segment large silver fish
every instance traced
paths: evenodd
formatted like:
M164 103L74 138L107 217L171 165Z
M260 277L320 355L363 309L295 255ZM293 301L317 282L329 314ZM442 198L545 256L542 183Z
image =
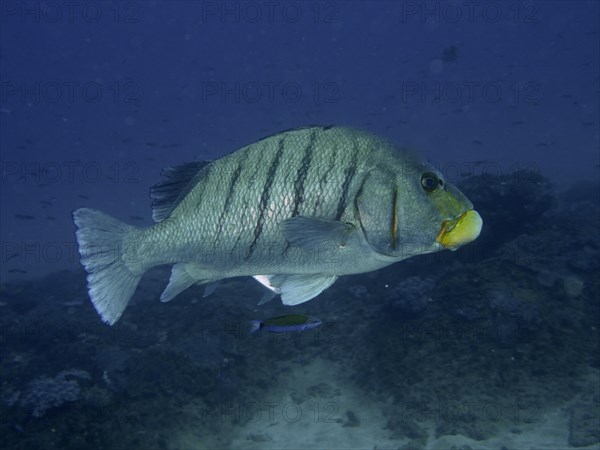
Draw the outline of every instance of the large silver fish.
M213 162L196 162L168 168L163 172L167 180L152 188L154 226L142 229L125 224L97 210L82 208L73 213L81 261L86 270L90 298L104 321L112 325L119 319L143 274L152 267L163 264L174 264L169 283L160 298L167 302L191 285L207 283L211 286L220 279L238 276L253 276L289 306L310 300L333 284L340 275L369 272L415 255L456 248L475 239L479 234L483 222L467 198L432 167L409 153L401 152L388 142L361 131L339 127L309 127L284 132L268 137Z

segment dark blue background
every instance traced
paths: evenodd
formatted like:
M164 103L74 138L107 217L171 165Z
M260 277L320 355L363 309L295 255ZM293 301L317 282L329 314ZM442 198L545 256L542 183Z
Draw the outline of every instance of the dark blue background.
M524 166L539 170L561 187L579 179L598 179L599 9L597 1L474 2L471 8L460 2L195 2L73 2L70 8L62 2L3 2L0 20L1 54L1 201L2 279L22 277L77 265L70 211L84 205L104 210L129 223L151 224L147 189L159 180L161 167L185 161L215 158L272 133L307 124L342 124L364 128L422 152L452 180L462 171L509 173ZM29 215L36 219L15 218L15 214Z

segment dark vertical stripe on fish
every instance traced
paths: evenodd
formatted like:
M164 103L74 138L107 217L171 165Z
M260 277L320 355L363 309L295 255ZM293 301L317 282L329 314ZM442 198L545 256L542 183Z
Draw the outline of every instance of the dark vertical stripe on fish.
M220 238L222 234L222 230L224 222L228 214L234 192L242 170L242 159L240 159L237 164L236 168L233 174L231 179L226 197L223 205L223 209L218 220L217 227L216 235L214 245L215 249L218 246ZM247 151L243 158L245 160L247 156Z
M342 186L342 190L340 198L339 197L336 213L335 220L340 220L346 208L347 202L348 193L351 182L354 177L357 168L357 164L358 150L355 143L353 150L353 154L351 159L350 166L345 169L345 177Z
M336 160L338 147L336 142L333 142L332 152L330 154L328 167L321 177L319 181L319 191L316 198L313 212L313 216L317 216L319 208L323 202L328 192L325 186L329 178L331 173L335 167Z
M239 212L236 216L244 223L248 223L250 219L246 214L250 209L254 210L255 201L254 197L255 185L254 187L255 180L259 178L267 164L266 160L264 161L254 152L247 151L245 156L247 160L251 154L251 162L244 171L241 176L251 183L251 189L243 189L240 191L240 200L242 205ZM240 262L238 255L242 255L242 249L238 250L243 237L247 238L247 228L243 226L238 228L237 236L234 244L231 248L232 255L236 254L236 261ZM269 148L265 148L265 140L262 140L259 149L260 157L268 158L270 152ZM244 253L247 247L247 242L244 242Z
M310 167L314 150L314 146L317 135L317 130L313 130L310 136L310 139L308 145L304 151L304 154L299 168L298 169L294 183L294 204L291 216L292 217L297 215L304 196L305 183L308 171Z
M397 219L397 206L398 190L397 185L394 189L392 211L391 235L391 246L392 250L396 250L397 242L397 228L398 224Z
M370 175L368 173L362 178L361 183L357 191L353 201L356 217L366 237L366 231L362 222L362 219L360 213L360 209L358 206L358 202L361 197L363 193L364 187Z
M197 201L195 206L198 211L201 207L203 198L208 186L210 186L210 178L212 175L213 170L212 169L209 165L203 172L203 180L205 180L205 182L201 184L201 189L198 194Z
M269 167L266 176L266 180L261 195L259 206L259 214L254 232L254 238L250 246L246 259L250 258L254 251L263 229L265 217L265 212L269 204L271 190L277 169L280 165L285 146L285 136L279 140L277 150L274 159Z

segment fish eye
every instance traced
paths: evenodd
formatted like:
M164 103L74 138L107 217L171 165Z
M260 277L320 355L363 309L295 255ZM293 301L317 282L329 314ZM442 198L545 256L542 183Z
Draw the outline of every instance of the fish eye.
M424 190L428 192L434 191L437 187L442 185L442 181L438 178L436 174L429 172L427 172L421 175L421 184Z

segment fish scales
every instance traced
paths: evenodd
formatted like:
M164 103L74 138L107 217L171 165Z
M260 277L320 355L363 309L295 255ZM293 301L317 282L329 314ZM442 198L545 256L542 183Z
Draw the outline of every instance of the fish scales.
M340 152L334 151L335 131L318 129L303 130L267 138L217 161L203 169L207 174L174 211L164 229L148 230L140 237L139 252L146 256L150 267L158 261L150 255L156 253L163 255L174 248L166 236L173 235L182 236L176 252L189 252L192 247L201 245L193 254L206 256L205 247L211 247L215 252L234 256L226 265L237 264L252 256L257 246L262 244L270 246L267 252L272 259L281 255L281 260L273 259L269 263L280 264L285 260L283 251L287 246L278 224L287 218L307 213L328 219L340 219L347 208L352 206L350 186L358 170L358 165L366 162L360 155L361 143L354 137L343 139L340 144L347 150Z
M168 181L153 187L155 226L139 228L124 224L96 210L83 208L74 212L81 260L88 273L88 288L93 304L107 323L118 320L144 272L159 264L173 264L172 275L160 300L167 301L194 284L209 283L211 292L218 280L236 276L252 276L288 304L297 304L314 297L332 284L338 276L375 270L414 255L456 248L476 238L481 228L481 219L468 200L437 171L411 153L399 152L393 144L364 132L342 127L306 127L270 136L215 161L178 166L165 171ZM88 254L84 249L96 245L103 249L102 255Z

